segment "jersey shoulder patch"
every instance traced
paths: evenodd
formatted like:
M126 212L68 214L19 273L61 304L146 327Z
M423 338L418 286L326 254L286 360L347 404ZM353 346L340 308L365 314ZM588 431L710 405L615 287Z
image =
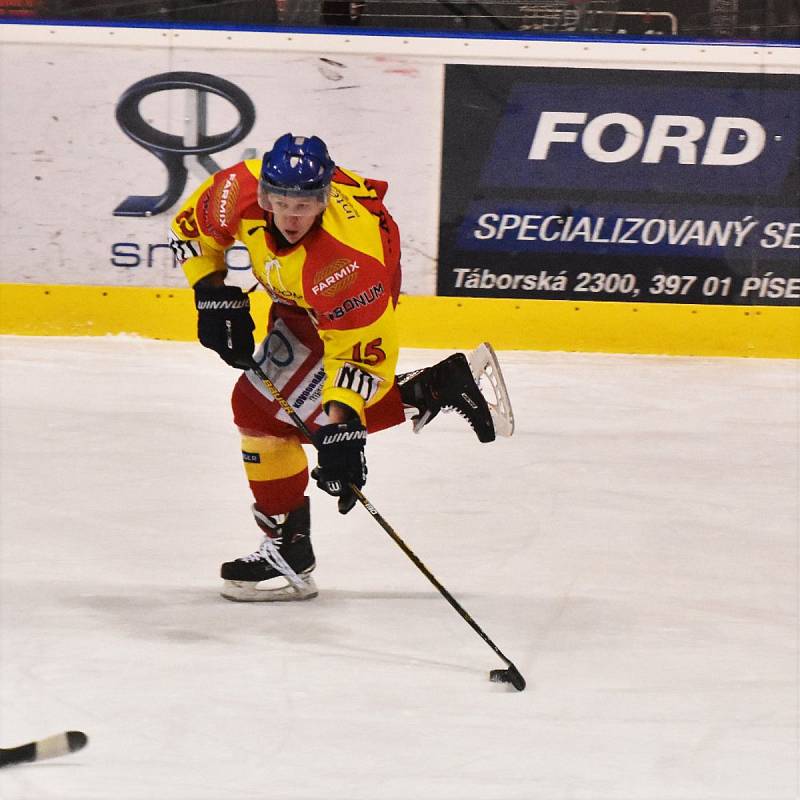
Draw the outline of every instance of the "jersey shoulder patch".
M227 245L235 238L238 226L246 211L256 203L258 182L250 167L250 162L240 162L232 167L221 170L214 174L210 184L199 200L197 210L197 219L201 232L223 245Z

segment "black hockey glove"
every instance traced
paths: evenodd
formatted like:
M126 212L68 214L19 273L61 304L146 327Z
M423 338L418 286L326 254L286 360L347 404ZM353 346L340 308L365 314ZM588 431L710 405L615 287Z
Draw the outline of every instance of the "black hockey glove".
M255 326L249 311L250 307L249 297L238 286L195 286L195 301L198 314L198 339L204 346L217 352L226 363L240 369L248 369L252 361L254 346L253 330Z
M353 484L360 489L366 484L367 470L364 452L367 432L358 418L346 422L330 424L320 427L314 435L314 443L318 451L318 466L312 471L311 476L317 483L318 487L329 494L339 497L338 509L341 514L347 514L356 503L356 497L348 485Z

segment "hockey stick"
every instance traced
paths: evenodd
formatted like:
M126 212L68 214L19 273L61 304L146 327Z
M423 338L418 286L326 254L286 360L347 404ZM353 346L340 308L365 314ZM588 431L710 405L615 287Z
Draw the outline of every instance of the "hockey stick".
M444 598L507 666L507 669L499 669L490 671L490 680L494 682L510 683L518 691L523 691L526 686L525 679L513 663L504 654L467 612L430 571L359 489L351 483L349 488L368 512L439 592ZM250 368L260 379L279 405L288 415L293 423L310 443L314 444L311 431L296 411L283 396L279 390L257 363L253 359Z
M80 731L68 731L11 748L0 748L0 767L4 767L58 757L80 750L89 742L86 734Z

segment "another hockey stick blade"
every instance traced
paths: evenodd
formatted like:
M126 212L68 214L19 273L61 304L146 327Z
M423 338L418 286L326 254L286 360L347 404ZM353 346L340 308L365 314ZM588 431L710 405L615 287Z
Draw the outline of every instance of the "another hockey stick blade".
M0 768L28 762L34 762L66 755L84 748L88 742L88 738L86 734L80 731L68 731L12 748L0 748Z
M500 366L493 348L488 342L483 342L468 357L469 364L473 377L486 398L492 418L496 434L501 436L510 437L514 431L514 418L509 396ZM488 392L483 388L488 384Z

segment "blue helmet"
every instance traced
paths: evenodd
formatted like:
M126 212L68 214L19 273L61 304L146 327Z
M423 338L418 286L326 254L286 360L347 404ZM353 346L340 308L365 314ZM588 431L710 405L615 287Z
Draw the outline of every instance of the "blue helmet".
M326 202L329 187L335 167L323 140L315 136L310 137L294 136L289 132L276 140L271 150L265 153L262 162L259 185L260 195L268 192L292 197L303 196L312 196Z

